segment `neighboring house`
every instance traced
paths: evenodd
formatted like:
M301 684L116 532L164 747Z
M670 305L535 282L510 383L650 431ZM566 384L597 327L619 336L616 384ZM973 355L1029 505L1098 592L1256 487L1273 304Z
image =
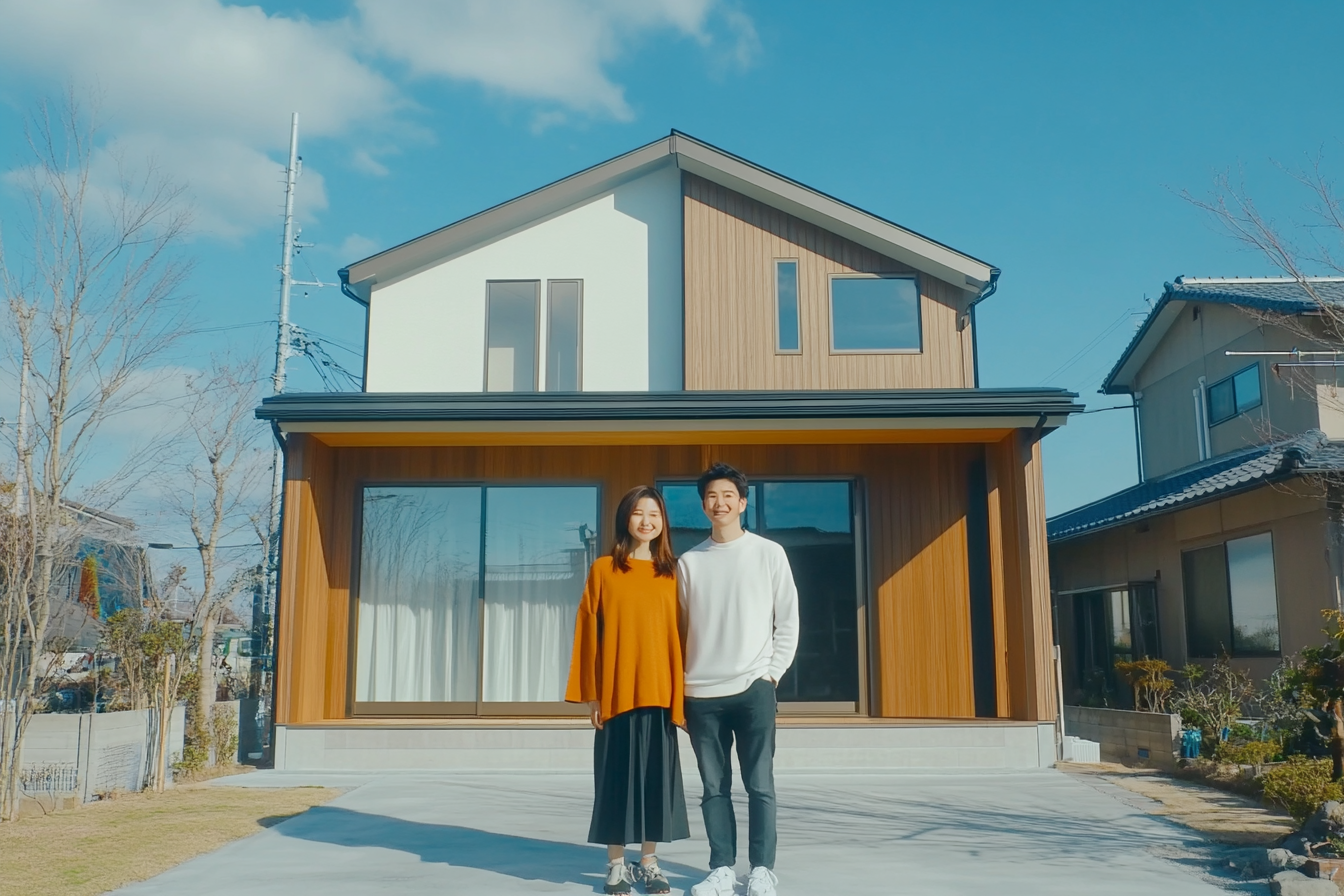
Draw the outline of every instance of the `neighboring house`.
M1284 278L1179 278L1169 285L1105 381L1102 391L1134 398L1142 476L1140 484L1049 520L1051 577L1067 702L1128 706L1132 697L1114 673L1114 661L1142 656L1161 657L1174 667L1226 656L1261 680L1285 657L1321 640L1322 610L1339 607L1341 558L1330 506L1337 506L1336 480L1344 470L1344 419L1335 366L1297 367L1289 352L1328 348L1319 302L1344 303L1344 278L1312 279L1310 289Z
M131 520L72 501L66 501L62 503L72 522L64 535L72 542L63 550L64 556L57 569L52 591L53 600L49 637L69 638L80 651L96 647L101 631L101 623L121 609L140 608L148 597L151 576L144 546L136 542L135 523Z
M675 131L665 138L341 270L344 290L367 310L365 391L355 394L289 394L266 400L257 413L283 434L286 476L276 682L277 768L477 765L590 764L584 708L562 703L576 609L587 564L610 545L615 504L632 485L656 482L667 496L675 545L680 551L708 536L693 480L713 460L739 465L754 482L746 525L785 546L800 589L802 632L797 662L780 684L783 752L833 744L859 764L1039 765L1053 762L1055 710L1039 439L1081 408L1061 389L977 389L974 306L993 291L999 271L988 264ZM517 750L545 746L532 760Z

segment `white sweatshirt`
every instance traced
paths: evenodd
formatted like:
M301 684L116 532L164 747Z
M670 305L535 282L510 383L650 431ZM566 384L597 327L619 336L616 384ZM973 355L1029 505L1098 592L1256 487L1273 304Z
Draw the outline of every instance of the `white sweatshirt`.
M741 693L761 678L768 677L778 682L795 658L799 631L797 591L784 549L776 543L748 531L734 541L719 543L709 539L682 555L678 563L678 594L687 625L685 664L685 695L692 697L723 697Z

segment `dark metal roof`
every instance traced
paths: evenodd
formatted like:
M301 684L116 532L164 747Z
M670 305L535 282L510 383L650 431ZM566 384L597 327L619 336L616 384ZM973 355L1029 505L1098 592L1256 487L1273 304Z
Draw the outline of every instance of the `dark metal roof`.
M1075 393L1053 388L1023 389L927 389L854 391L729 391L534 393L308 393L286 394L265 399L256 413L258 418L280 422L549 421L679 420L970 417L1024 417L1056 418L1083 411Z
M1116 380L1131 359L1149 339L1160 339L1173 320L1173 315L1165 313L1172 302L1196 302L1231 305L1263 312L1288 315L1309 312L1318 308L1320 302L1344 304L1344 278L1308 278L1306 286L1292 278L1195 278L1177 277L1174 282L1166 283L1163 294L1104 380L1100 391L1107 393L1128 392L1128 387L1117 387Z
M1273 443L1250 447L1213 458L1150 480L1047 520L1047 533L1050 541L1055 542L1129 523L1139 519L1253 489L1274 481L1316 473L1344 471L1344 442L1330 442L1320 430L1313 429L1294 437Z

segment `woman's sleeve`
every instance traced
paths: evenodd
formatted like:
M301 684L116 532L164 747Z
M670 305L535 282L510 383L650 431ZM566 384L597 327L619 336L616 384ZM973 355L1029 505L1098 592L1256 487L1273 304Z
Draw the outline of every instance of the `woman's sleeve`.
M565 698L567 702L584 703L598 700L597 666L598 644L598 613L600 593L600 578L595 564L590 570L576 618L574 641L570 670Z
M683 614L680 610L680 601L674 597L669 603L668 614L668 630L670 634L669 652L671 659L672 700L670 712L673 723L680 726L685 724L684 707L684 661L683 648L684 636L681 630Z

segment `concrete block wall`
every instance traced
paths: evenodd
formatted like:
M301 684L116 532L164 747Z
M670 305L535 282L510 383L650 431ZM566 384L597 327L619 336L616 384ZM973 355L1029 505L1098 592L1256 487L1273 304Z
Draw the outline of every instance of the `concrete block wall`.
M135 792L143 789L153 767L157 742L157 730L150 709L106 713L39 713L31 718L24 741L21 769L33 774L57 770L62 774L44 776L51 781L60 781L60 794L74 794L86 802L113 790ZM169 720L168 745L169 763L182 752L185 732L185 708L178 705Z
M1101 748L1101 758L1106 761L1130 763L1144 762L1156 768L1173 768L1179 756L1181 729L1180 715L1142 712L1105 708L1064 706L1064 726L1066 734L1098 742ZM1140 751L1147 751L1146 758Z

